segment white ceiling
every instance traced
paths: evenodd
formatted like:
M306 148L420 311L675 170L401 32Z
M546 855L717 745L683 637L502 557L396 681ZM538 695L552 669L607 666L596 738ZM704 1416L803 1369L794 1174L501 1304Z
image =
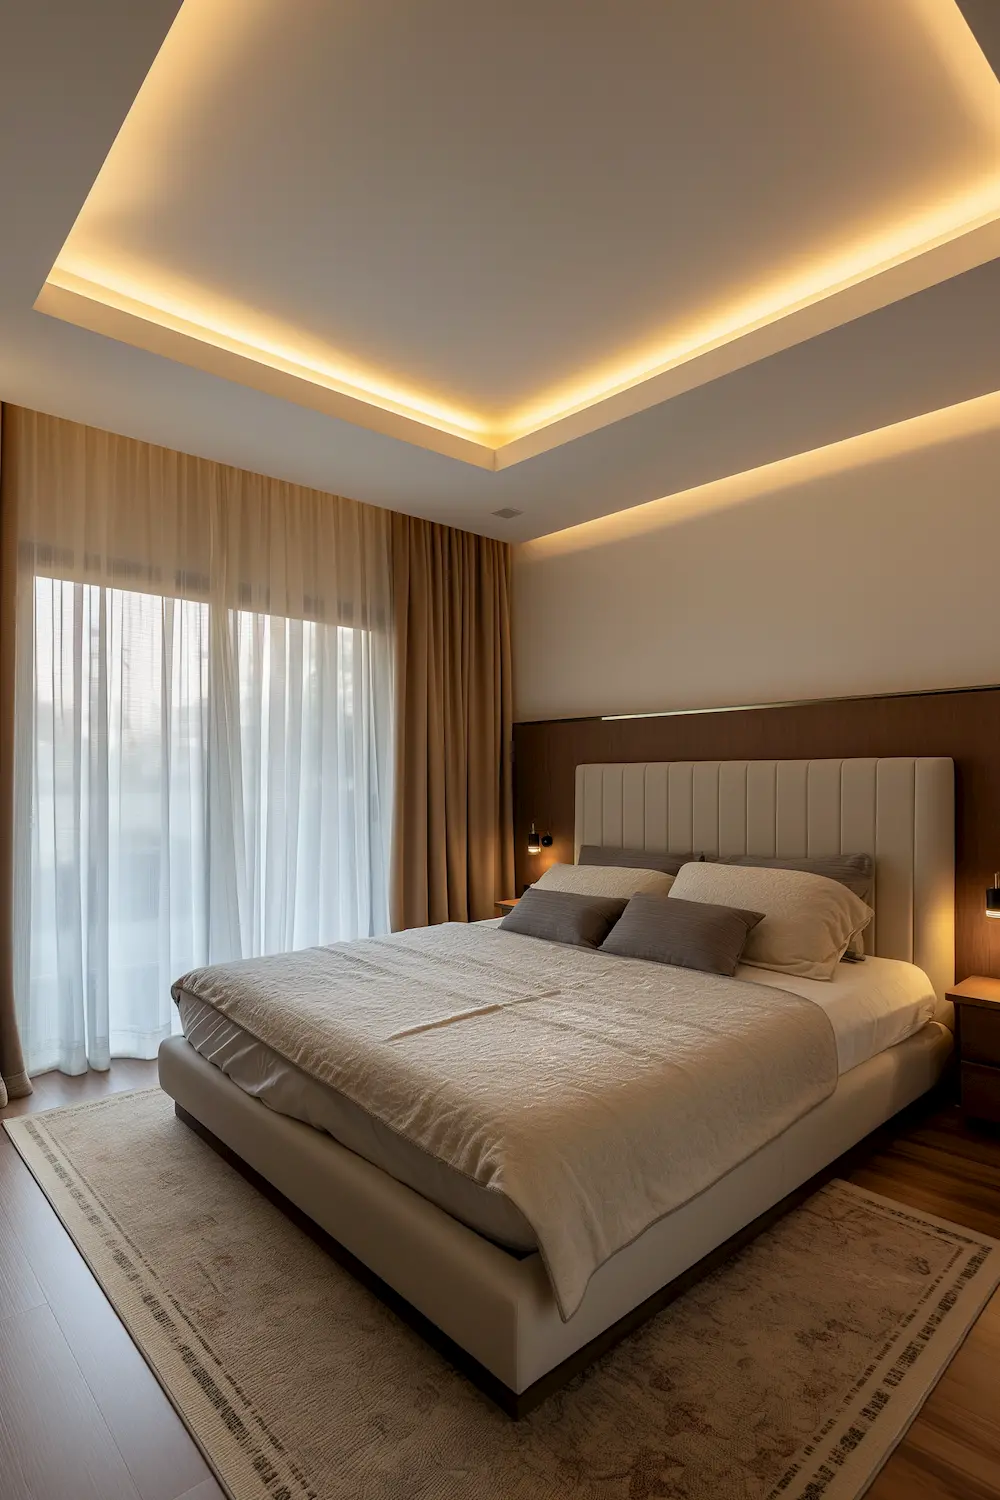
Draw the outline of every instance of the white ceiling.
M381 417L332 415L292 386L281 394L234 364L227 380L180 348L167 359L124 328L115 340L32 309L53 265L209 328L229 328L374 389L478 423L491 444L519 431L528 410L561 402L680 345L769 287L792 286L856 246L884 240L1000 176L1000 86L947 0L755 0L524 1L498 10L447 1L280 5L279 0L187 0L158 58L175 6L168 0L91 0L50 0L20 9L0 59L0 202L0 397L384 505L513 539L533 536L1000 387L1000 266L980 263L991 241L951 233L946 247L860 302L830 300L817 321L785 327L745 351L629 398L630 405L596 409L499 473L390 434ZM1000 5L972 0L963 8L988 55L1000 34ZM491 515L504 506L524 513L506 524Z

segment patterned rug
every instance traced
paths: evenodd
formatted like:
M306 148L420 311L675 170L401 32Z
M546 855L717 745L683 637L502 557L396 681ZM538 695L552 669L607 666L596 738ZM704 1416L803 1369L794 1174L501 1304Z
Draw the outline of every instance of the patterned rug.
M517 1425L507 1419L173 1116L171 1100L154 1089L9 1121L6 1128L233 1500L700 1500L856 1500L906 1429L1000 1280L1000 1244L841 1182L833 1182Z

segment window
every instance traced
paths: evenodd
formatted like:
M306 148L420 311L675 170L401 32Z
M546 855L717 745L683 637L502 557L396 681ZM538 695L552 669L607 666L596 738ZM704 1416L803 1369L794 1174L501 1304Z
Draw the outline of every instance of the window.
M18 960L28 1014L20 1019L32 1070L105 1066L110 1055L149 1056L177 1024L169 984L191 967L385 931L388 926L388 684L383 652L369 630L222 608L208 603L36 576L32 597L30 734L19 733L19 786L30 786L30 817L21 820L20 869L30 868L30 943Z

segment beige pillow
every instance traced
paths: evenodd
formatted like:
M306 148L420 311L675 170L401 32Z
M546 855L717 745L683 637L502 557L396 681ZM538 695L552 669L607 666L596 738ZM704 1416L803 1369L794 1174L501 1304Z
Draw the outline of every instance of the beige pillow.
M664 896L669 893L675 877L656 870L611 866L554 864L535 883L536 889L561 891L582 895L628 899L639 891Z
M705 862L685 865L676 878L670 893L673 897L764 912L764 918L749 934L741 963L802 977L831 980L843 954L871 919L872 911L858 896L834 879L806 872L776 868L725 865Z

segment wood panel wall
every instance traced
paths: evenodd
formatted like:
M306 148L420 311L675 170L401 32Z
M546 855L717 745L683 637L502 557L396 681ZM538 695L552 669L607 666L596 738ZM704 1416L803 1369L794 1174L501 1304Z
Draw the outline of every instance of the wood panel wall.
M799 758L912 755L953 757L956 764L956 978L976 973L1000 976L1000 922L984 917L984 891L1000 864L1000 688L830 701L771 708L617 720L586 719L525 722L514 726L514 757L516 866L518 892L553 860L573 860L575 766L593 762ZM531 858L525 850L530 822L554 837L553 847Z

